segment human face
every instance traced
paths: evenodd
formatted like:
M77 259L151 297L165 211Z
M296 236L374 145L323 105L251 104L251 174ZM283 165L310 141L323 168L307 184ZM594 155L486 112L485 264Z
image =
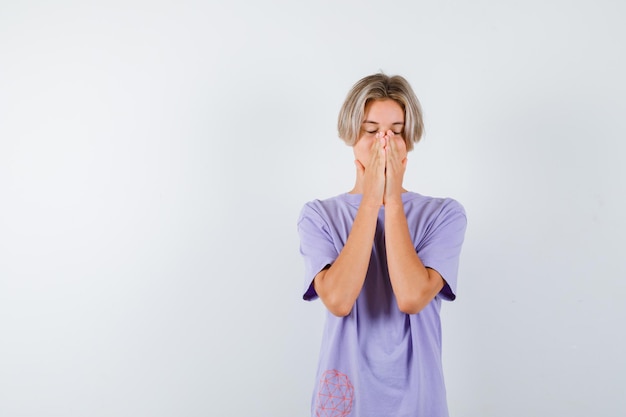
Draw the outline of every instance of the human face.
M391 140L396 140L399 146L398 149L406 149L406 146L402 137L402 133L404 126L404 112L399 103L391 99L382 99L369 102L365 108L364 119L361 125L361 130L357 141L353 148L355 157L364 167L369 163L372 146L377 137L377 133L387 134L390 130L393 134ZM406 157L406 150L405 150L403 157Z

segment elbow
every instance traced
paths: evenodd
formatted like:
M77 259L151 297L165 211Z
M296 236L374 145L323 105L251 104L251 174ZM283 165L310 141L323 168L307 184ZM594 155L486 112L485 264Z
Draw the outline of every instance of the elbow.
M343 317L348 316L351 312L354 304L356 300L347 294L337 294L339 291L328 291L321 283L316 281L316 285L315 289L318 295L329 312L338 317Z
M413 296L405 296L397 299L397 304L400 311L406 314L417 314L423 310L433 298L427 296L427 294L418 294Z
M352 305L350 305L346 303L344 303L344 304L332 306L333 307L327 307L332 314L338 317L345 317L349 315L351 313L352 309Z
M400 294L396 294L398 309L406 314L417 314L430 304L432 300L436 297L443 287L444 283L443 279L429 279L427 283L420 287L409 290L399 291Z
M403 313L411 315L412 314L417 314L426 306L418 303L409 302L405 302L401 303L399 301L398 306L399 310Z
M352 309L354 303L344 300L332 299L334 300L328 300L325 303L326 307L329 311L329 312L338 317L346 317L351 313Z
M335 310L331 310L331 313L335 316L341 318L345 317L349 315L351 311L351 309L337 309Z

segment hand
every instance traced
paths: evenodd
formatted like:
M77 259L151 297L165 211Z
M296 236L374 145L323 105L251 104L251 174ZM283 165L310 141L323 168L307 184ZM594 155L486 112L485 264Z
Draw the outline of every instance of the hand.
M402 204L401 195L404 190L402 184L407 162L407 154L406 145L403 138L399 135L395 135L390 129L385 134L386 145L385 150L385 186L383 198L383 205L392 202Z
M363 185L363 195L362 204L369 204L376 207L380 207L383 203L383 197L385 190L386 142L386 136L382 133L377 133L370 149L370 157L366 168L359 160L355 160L357 171L357 175Z

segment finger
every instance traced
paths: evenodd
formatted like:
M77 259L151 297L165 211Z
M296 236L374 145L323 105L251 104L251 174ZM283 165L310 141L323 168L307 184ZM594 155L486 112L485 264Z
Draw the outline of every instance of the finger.
M388 154L384 146L384 141L382 138L379 143L378 152L376 156L376 161L377 167L381 174L384 174L384 171L387 164L387 154Z
M403 138L401 137L397 137L392 140L393 143L391 147L395 159L402 163L405 158L406 158L407 154L406 149L406 145Z
M394 134L390 129L388 132L388 138L389 136L387 149L389 150L389 154L388 159L393 160L396 156L397 152L395 140L393 136Z
M368 165L372 165L377 156L379 152L379 146L378 133L375 140L372 143L370 149L370 160Z
M377 152L379 157L384 157L386 149L386 141L383 135L379 133L379 138L375 141L377 146Z
M370 158L368 163L368 167L372 173L380 171L384 167L385 163L385 155L382 146L383 139L377 134L376 138L373 142L371 147Z
M376 136L376 138L375 142L377 142L376 144L383 148L386 146L386 137L383 132L378 132Z
M380 136L383 140L383 144L384 148L387 148L389 144L389 137L387 133L388 132L380 132Z
M405 141L403 137L401 137L401 136L397 138L398 141L396 146L399 152L402 153L406 158L407 151L406 146L407 146Z
M393 158L394 152L392 140L387 142L386 155L386 160L388 164Z

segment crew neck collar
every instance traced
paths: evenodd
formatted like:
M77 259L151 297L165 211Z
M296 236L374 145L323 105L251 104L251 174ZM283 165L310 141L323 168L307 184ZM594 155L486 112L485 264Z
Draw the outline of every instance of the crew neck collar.
M363 194L357 193L351 193L348 192L341 194L341 198L348 203L352 205L358 206L362 200ZM406 191L401 194L402 202L405 203L410 200L412 195L416 194L410 191Z

